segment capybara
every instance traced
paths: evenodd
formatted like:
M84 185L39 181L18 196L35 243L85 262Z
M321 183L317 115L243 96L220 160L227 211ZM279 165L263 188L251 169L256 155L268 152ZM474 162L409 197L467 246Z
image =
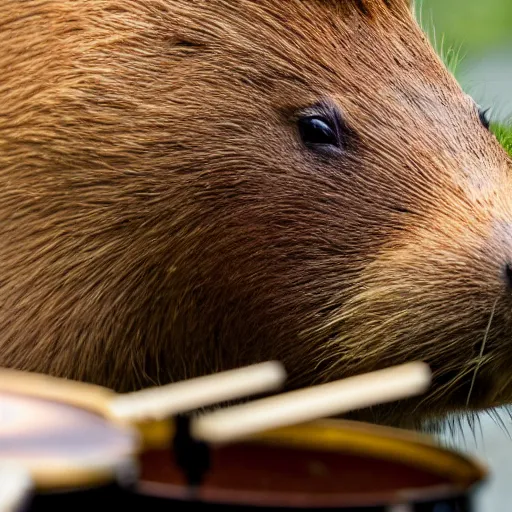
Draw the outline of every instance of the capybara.
M3 0L0 14L0 365L85 381L127 391L275 359L285 364L290 390L417 360L430 364L434 380L428 395L365 411L352 417L399 426L418 424L453 412L486 409L512 401L512 162L489 128L487 116L462 89L437 55L404 0Z

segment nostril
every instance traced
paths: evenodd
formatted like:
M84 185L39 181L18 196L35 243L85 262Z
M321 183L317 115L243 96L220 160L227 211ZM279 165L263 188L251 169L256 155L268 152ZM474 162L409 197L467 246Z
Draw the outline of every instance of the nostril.
M507 286L512 289L512 263L507 263L505 267L505 278Z

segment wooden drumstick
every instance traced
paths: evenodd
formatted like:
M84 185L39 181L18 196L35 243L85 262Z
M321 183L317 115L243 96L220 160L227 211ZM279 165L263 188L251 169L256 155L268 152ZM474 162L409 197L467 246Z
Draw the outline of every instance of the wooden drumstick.
M19 512L25 508L25 502L28 498L32 490L33 484L30 474L25 468L11 465L0 465L0 512Z
M190 427L190 432L193 438L208 443L219 443L228 442L263 431L336 415L358 409L401 399L422 393L429 387L431 380L431 373L428 366L420 362L416 362L395 367L291 392L220 410L193 418Z
M171 384L116 396L111 401L109 407L110 414L116 418L131 422L162 420L180 414L220 402L227 401L274 390L282 386L287 376L284 368L279 362L271 361L263 363Z

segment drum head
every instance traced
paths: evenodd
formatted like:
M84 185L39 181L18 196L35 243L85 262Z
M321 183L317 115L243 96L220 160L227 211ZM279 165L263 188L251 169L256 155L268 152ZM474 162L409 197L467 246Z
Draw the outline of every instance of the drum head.
M66 488L77 488L107 483L134 469L134 457L137 453L140 442L138 431L126 425L116 423L97 412L83 407L24 393L18 393L11 391L0 391L0 465L9 464L27 469L37 489L50 491Z

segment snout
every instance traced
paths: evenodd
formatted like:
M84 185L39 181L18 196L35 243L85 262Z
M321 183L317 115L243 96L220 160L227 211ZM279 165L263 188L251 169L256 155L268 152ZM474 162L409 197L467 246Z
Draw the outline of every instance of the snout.
M512 294L512 222L494 222L493 225L494 229L493 230L492 242L490 247L491 251L495 253L498 266L498 277L507 294Z
M506 290L512 293L512 258L511 261L505 263L503 271L503 279L505 286L508 289Z

